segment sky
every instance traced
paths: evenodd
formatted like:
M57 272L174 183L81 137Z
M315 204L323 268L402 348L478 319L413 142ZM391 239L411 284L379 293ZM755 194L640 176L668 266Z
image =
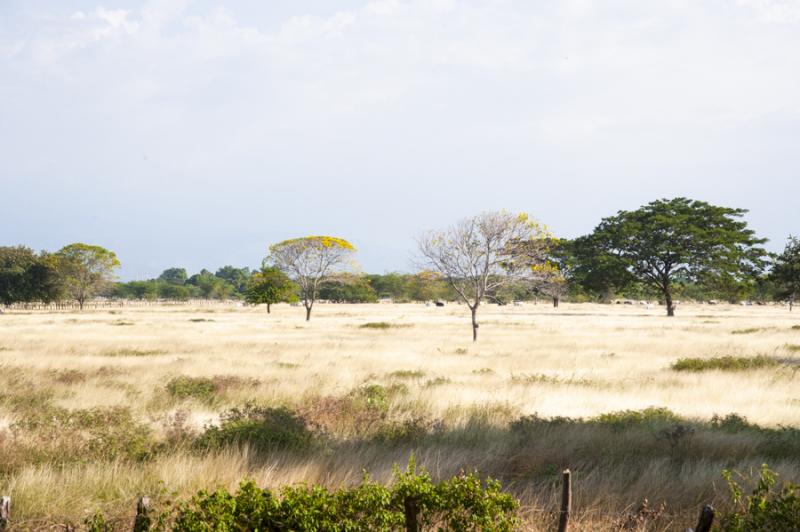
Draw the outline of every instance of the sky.
M774 250L782 249L788 235L800 233L800 0L265 0L259 2L203 0L0 0L0 244L52 250L77 241L105 246L119 254L124 279L148 278L171 266L214 269L225 264L258 267L270 243L299 236L325 234L343 237L357 245L361 267L368 272L411 271L417 235L485 210L525 211L563 238L589 233L601 218L661 198L683 196L750 210L746 219Z

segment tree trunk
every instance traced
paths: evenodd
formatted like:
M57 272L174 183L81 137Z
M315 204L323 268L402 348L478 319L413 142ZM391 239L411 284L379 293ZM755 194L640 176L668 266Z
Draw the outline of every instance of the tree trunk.
M675 313L674 305L670 291L667 287L664 291L665 302L667 309L667 317L674 317Z
M269 303L267 303L267 312L268 314L271 313L271 304Z
M313 305L306 305L306 321L310 321L312 306Z
M477 310L478 304L470 307L471 313L472 326L473 334L473 342L477 342L477 333L479 326L477 322Z
M84 302L83 298L79 298L78 300L79 306L79 310L82 311L83 311L84 307Z
M558 296L554 296L553 299L553 306L554 308L558 308L559 306L560 299Z

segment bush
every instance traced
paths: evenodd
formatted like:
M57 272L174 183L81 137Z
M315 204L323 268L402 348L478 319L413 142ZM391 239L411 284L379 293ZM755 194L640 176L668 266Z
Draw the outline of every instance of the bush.
M751 532L755 531L784 532L793 532L797 530L800 522L800 486L790 483L783 484L780 489L776 489L777 481L777 475L764 465L756 486L749 496L744 496L742 488L733 478L733 474L729 471L724 471L723 475L727 482L731 492L732 504L732 510L721 518L721 532Z
M217 385L212 379L201 377L196 377L181 376L171 379L166 385L166 390L174 399L184 399L193 398L206 403L211 403L215 398L217 391Z
M672 364L672 369L678 371L684 371L697 372L709 370L734 371L738 371L778 366L781 362L777 359L769 356L760 355L753 357L738 357L728 356L708 358L681 358Z
M259 451L267 451L279 449L301 450L311 447L314 441L313 433L308 429L304 420L284 407L278 408L263 407L252 403L248 403L242 407L232 409L222 414L220 426L209 426L196 442L200 448L219 448L231 445L249 445Z
M608 427L616 431L637 427L660 428L680 422L681 418L676 414L666 408L649 407L645 409L637 411L633 410L627 410L602 414L592 420L594 423Z
M228 530L323 530L327 532L352 532L364 530L383 531L404 530L407 504L417 510L420 526L444 530L504 532L519 529L520 523L515 514L519 504L513 497L503 492L498 482L488 479L484 482L474 474L463 474L436 484L425 471L417 472L413 459L404 473L396 469L394 483L389 487L374 483L367 478L357 487L330 491L322 487L303 485L284 488L278 497L267 489L259 489L253 481L243 482L235 494L222 490L212 493L201 491L189 501L178 506L172 529L184 531Z

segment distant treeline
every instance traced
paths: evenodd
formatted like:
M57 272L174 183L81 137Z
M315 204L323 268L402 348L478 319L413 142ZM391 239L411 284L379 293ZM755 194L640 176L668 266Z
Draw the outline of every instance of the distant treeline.
M74 301L82 308L85 301L98 297L145 300L240 299L255 305L302 301L309 319L314 301L321 299L335 302L366 303L386 299L397 301L459 300L470 306L474 333L477 329L476 313L479 305L549 297L557 307L559 300L608 302L619 298L645 300L663 303L671 317L677 300L785 301L791 306L800 294L800 239L790 236L782 253L769 253L760 246L764 243L742 218L747 210L717 206L686 198L655 200L633 211L622 211L602 219L592 233L573 239L559 239L525 213L487 212L462 220L442 230L429 231L418 243L422 267L417 273L362 274L355 266L356 247L341 237L312 235L271 244L259 270L224 265L214 273L205 269L190 276L184 267L171 267L152 280L117 283L114 274L120 263L114 252L98 246L76 243L55 252L36 252L24 246L0 247L0 303L8 306L16 303Z

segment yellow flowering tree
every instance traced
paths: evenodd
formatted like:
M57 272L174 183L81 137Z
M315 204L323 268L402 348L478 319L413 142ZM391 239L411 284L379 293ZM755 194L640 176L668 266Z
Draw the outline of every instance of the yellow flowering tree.
M355 247L349 242L341 238L326 236L309 236L284 241L270 246L268 256L265 261L282 271L297 283L300 288L300 297L306 310L306 321L310 320L312 308L318 296L320 286L329 276L352 268L354 264Z
M463 220L443 230L429 232L418 240L422 268L438 272L470 309L472 321L473 341L477 341L477 310L485 297L514 282L533 279L534 273L533 265L546 255L546 242L549 235L547 229L524 213L515 214L504 211L483 213Z

